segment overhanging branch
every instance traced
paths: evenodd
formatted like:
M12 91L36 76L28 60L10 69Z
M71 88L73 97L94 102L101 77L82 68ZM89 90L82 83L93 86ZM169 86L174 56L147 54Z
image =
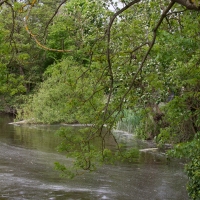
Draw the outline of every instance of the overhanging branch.
M110 79L110 85L109 89L110 89L107 102L104 110L105 112L104 117L106 116L109 104L111 100L111 98L113 91L113 85L114 81L112 69L112 65L111 61L110 50L111 32L111 29L114 22L114 21L117 17L118 16L126 10L135 4L141 1L142 0L134 0L118 11L111 17L108 27L106 30L107 40L107 60L109 73Z
M124 100L126 97L130 92L134 86L136 80L139 74L142 70L147 59L155 43L157 35L157 31L161 24L163 20L166 16L175 3L174 1L171 1L169 5L168 5L166 9L164 9L160 18L153 30L153 37L151 42L149 48L144 56L138 69L134 75L128 89L124 94L121 99L120 102L113 112L108 116L107 115L107 119L108 119L117 111L121 110Z
M193 10L200 11L200 5L195 5L197 4L193 2L195 1L187 0L172 0L172 2L177 3L185 7L189 10Z
M141 71L144 66L145 61L146 63L147 58L149 55L155 43L157 35L157 31L161 24L163 20L166 16L167 14L173 6L176 3L172 1L171 1L167 8L163 10L163 12L158 22L153 30L153 38L150 44L149 48L146 53L142 60L142 61L138 69L133 78L128 90L126 92L122 98L121 103L122 105L122 103L124 99L131 90L133 87L135 83L135 81L138 75ZM121 105L119 106L121 107Z
M33 3L32 2L25 18L24 23L25 28L27 32L35 41L38 46L45 50L49 51L60 52L64 53L68 52L72 52L72 50L56 49L50 48L44 45L37 39L36 35L33 34L30 30L28 26L28 21L30 14L31 11L36 2L36 0L34 0Z
M57 14L60 8L63 4L67 2L67 0L63 0L56 9L54 13L48 22L45 28L44 37L46 40L47 30L50 24L53 20L54 18Z

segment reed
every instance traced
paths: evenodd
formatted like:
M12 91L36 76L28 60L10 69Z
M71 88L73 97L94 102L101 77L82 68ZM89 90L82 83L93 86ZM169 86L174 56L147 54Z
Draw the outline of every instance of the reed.
M119 121L117 122L116 127L117 130L121 130L129 133L134 133L134 131L139 124L141 119L139 112L134 110L128 109L123 111L123 118Z

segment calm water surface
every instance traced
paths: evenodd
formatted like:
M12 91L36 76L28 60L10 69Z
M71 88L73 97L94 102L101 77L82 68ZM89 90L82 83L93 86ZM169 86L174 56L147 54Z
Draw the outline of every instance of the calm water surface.
M55 131L60 127L56 126L17 126L7 124L12 121L12 117L5 115L0 115L0 200L24 200L28 199L39 200L101 200L114 200L188 200L187 193L185 187L187 179L183 171L183 164L179 163L167 163L165 159L161 154L151 153L141 153L139 162L132 164L125 164L121 163L116 166L105 165L93 173L87 173L72 180L64 179L59 177L59 173L54 170L54 162L59 161L69 166L73 160L65 158L65 156L56 152L56 147L61 140L55 135ZM118 133L119 139L127 143L128 146L133 145L139 148L145 148L154 145L150 143L139 142L132 137L134 136Z

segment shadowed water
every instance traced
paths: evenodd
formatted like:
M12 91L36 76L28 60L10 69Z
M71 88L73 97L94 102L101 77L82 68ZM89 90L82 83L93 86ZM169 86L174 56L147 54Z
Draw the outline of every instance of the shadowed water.
M188 199L185 187L187 179L183 172L183 165L180 163L167 163L164 157L159 153L150 153L142 152L138 162L134 164L119 164L115 166L109 165L103 166L93 173L86 173L72 180L60 178L58 173L53 169L55 161L65 162L67 166L72 163L72 159L67 159L64 155L57 153L55 148L61 140L54 135L59 126L15 126L7 124L13 119L8 116L0 115L0 199L24 200L29 199L38 200L42 199L57 200L101 200L105 199L116 200L186 200ZM119 138L130 145L136 146L139 148L144 148L154 145L151 143L145 143L138 141L131 136L122 133L118 133Z

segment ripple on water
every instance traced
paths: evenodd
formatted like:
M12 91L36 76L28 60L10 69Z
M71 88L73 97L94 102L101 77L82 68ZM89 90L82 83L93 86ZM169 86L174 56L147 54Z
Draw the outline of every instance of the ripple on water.
M55 137L53 137L54 131L47 131L46 125L41 131L35 128L23 127L14 127L11 125L7 126L5 121L3 130L0 123L0 199L15 200L80 200L101 200L105 199L116 200L145 200L150 199L155 200L188 200L187 194L184 187L187 180L183 173L178 167L166 166L160 157L158 162L158 156L154 153L150 154L144 151L140 158L141 163L129 164L120 164L116 166L103 166L93 173L86 173L84 176L78 177L74 180L64 180L59 177L58 173L53 170L53 163L56 161L64 162L69 165L72 161L66 159L65 156L58 154L53 151ZM151 148L154 144L146 142L137 141L132 135L120 132L118 135L121 140L129 145L134 145L139 148ZM52 127L47 128L51 129Z

